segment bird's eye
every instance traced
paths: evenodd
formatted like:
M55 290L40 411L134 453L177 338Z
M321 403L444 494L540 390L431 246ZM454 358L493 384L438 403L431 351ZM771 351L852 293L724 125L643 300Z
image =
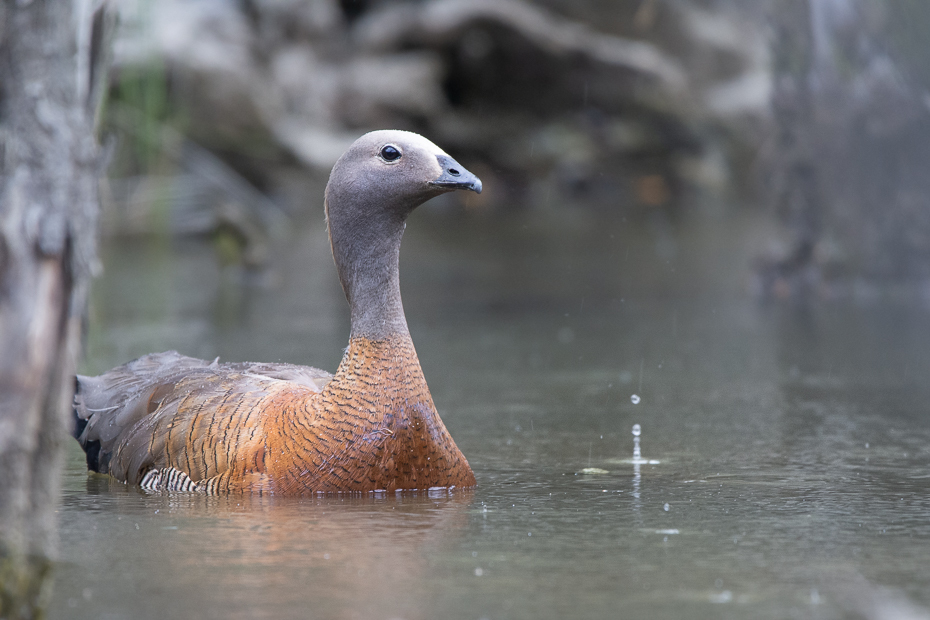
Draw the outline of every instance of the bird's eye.
M393 162L397 160L401 157L401 153L399 149L392 145L387 145L381 148L380 154L381 158L388 162Z

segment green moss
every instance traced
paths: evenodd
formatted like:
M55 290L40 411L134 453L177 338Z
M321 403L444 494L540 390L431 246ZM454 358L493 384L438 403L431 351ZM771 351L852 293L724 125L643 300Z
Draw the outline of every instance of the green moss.
M166 157L164 128L169 127L184 136L189 125L189 115L173 94L170 74L163 61L154 60L146 64L126 67L120 70L104 104L103 117L110 130L115 130L120 137L120 151L110 172L115 176L127 176L138 174L164 173L174 165L170 157ZM114 115L122 114L123 118L114 123Z
M7 620L24 620L41 619L45 617L45 609L49 599L51 585L52 563L45 557L25 557L0 551L0 618Z

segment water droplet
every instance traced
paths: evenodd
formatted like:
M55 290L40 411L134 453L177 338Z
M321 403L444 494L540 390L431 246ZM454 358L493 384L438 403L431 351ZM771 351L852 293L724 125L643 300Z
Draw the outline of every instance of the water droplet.
M641 400L640 396L634 394L632 395L631 396L631 402L634 404L639 404Z
M640 424L634 424L632 428L632 434L636 437L640 436L641 432L641 428Z
M472 553L472 557L477 557L478 554L477 551L473 551Z
M865 443L865 448L867 448L867 450L870 446L868 442Z
M663 507L664 511L668 512L670 509L670 505L667 503L665 503Z
M475 576L477 576L479 577L483 575L483 569L479 567L474 570Z

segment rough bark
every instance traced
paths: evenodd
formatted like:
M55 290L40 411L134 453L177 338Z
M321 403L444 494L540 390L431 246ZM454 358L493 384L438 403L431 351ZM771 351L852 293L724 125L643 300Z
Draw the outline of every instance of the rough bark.
M55 510L59 487L62 445L67 430L75 364L89 278L94 265L99 159L94 133L95 113L102 83L100 58L108 19L101 2L59 0L5 0L0 7L0 177L0 618L40 617L56 544Z

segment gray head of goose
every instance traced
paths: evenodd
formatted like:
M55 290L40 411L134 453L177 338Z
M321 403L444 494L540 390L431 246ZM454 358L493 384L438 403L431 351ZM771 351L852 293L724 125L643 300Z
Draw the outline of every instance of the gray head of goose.
M335 164L325 191L325 206L332 251L342 286L351 307L352 335L380 339L408 332L400 297L398 269L399 249L407 217L419 205L440 194L461 189L481 193L482 182L429 140L415 133L396 130L382 130L368 133L359 138Z

